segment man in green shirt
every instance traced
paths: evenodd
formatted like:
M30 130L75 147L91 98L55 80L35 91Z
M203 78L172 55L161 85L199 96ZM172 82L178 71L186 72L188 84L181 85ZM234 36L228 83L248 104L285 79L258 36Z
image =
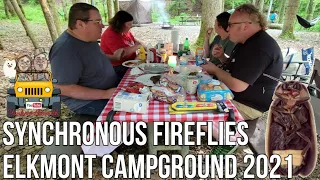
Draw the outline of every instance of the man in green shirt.
M220 63L222 62L218 59L219 55L218 55L216 50L223 49L225 53L225 55L230 56L230 55L232 51L236 44L229 40L227 28L228 28L228 23L230 15L228 12L224 12L220 14L219 14L216 18L214 27L217 34L211 44L209 41L213 31L213 28L209 28L207 31L204 44L205 52L206 57L210 58L210 61L216 65L222 64Z

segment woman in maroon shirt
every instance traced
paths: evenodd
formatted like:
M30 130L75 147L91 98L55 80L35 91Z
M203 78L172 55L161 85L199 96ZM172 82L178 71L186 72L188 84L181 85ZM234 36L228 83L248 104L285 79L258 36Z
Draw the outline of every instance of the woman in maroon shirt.
M102 35L101 40L101 47L105 54L112 55L117 49L124 48L125 55L120 59L115 60L111 60L113 66L118 76L118 78L122 78L128 69L121 64L128 60L132 60L136 58L136 52L140 47L143 44L136 39L135 39L130 31L131 27L132 29L133 19L132 15L125 11L118 11L115 15L109 22L109 26Z

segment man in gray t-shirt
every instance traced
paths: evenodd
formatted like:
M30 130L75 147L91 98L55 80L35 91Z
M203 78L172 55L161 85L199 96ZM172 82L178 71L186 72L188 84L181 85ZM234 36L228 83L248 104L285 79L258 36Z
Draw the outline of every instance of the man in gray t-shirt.
M113 94L118 82L116 74L110 62L102 51L97 41L101 36L101 31L104 26L101 22L101 17L99 11L93 6L83 3L77 3L70 8L68 28L55 42L51 48L49 55L53 77L59 81L55 86L61 89L62 100L68 107L71 110L78 114L86 114L99 116L109 99Z

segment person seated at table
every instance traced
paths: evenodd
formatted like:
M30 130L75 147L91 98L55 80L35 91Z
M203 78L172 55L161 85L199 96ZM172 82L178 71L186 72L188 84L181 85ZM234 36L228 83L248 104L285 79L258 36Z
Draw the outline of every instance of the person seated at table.
M212 42L210 44L210 38L212 34L213 30L213 28L209 28L206 33L204 46L205 52L206 57L211 59L209 60L216 65L222 64L218 57L217 50L222 49L223 49L226 54L226 55L230 56L230 55L232 51L236 44L229 40L229 35L227 30L228 26L228 21L231 15L227 12L222 12L224 13L219 14L216 18L214 26L215 31L217 34Z
M265 17L251 4L246 4L239 6L231 16L228 23L229 39L237 44L230 57L222 66L222 69L210 62L209 63L201 67L210 74L214 75L227 86L232 90L235 96L233 102L245 120L254 119L262 116L263 112L268 110L272 101L273 94L278 82L266 76L270 76L279 79L282 73L283 61L281 50L277 42L265 31L267 26ZM220 55L224 54L222 49Z
M109 54L114 53L117 49L122 48L124 49L126 55L119 60L113 61L111 62L116 72L118 77L122 79L128 68L123 66L122 67L122 63L128 60L134 60L136 57L136 51L141 47L142 43L134 37L130 31L132 27L133 23L133 16L127 12L122 10L117 12L113 18L109 22L109 27L103 32L100 45L104 53Z
M97 41L101 36L102 29L104 26L101 20L101 16L97 8L87 3L76 3L70 8L68 24L68 29L62 33L58 39L54 43L49 52L49 57L53 78L57 79L58 83L53 85L61 90L61 99L68 108L77 114L83 114L99 116L103 109L114 92L118 82L116 74L109 60L110 56L113 59L120 59L123 50L118 51L108 57L103 53Z

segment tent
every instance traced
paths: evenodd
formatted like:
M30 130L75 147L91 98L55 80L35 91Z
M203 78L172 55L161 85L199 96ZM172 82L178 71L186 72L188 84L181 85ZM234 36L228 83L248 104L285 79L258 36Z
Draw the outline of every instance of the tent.
M151 10L152 8L152 4L151 0L119 0L120 11L121 10L122 10L126 11L131 14L134 18L134 24L141 24L152 23L152 14Z

